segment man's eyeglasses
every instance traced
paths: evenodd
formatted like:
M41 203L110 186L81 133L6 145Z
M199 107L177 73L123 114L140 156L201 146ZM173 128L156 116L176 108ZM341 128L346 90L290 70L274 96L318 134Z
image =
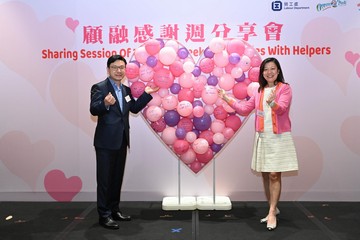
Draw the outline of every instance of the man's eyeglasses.
M125 68L125 66L123 65L121 66L110 66L110 68L114 71L118 71L120 68L120 70L124 70Z

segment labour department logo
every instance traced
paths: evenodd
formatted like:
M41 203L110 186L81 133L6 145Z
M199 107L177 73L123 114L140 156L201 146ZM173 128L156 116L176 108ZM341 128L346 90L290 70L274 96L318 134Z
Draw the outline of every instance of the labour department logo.
M282 2L280 1L273 1L272 4L272 10L275 11L281 11L282 9Z

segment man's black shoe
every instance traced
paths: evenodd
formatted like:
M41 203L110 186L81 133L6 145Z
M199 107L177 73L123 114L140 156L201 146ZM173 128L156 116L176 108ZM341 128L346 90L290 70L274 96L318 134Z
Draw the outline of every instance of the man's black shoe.
M112 218L117 221L130 221L131 219L131 217L127 215L123 214L122 213L118 211L119 212L116 212L112 213Z
M104 218L100 217L99 220L99 224L105 228L112 229L119 229L119 225L110 217L106 217Z

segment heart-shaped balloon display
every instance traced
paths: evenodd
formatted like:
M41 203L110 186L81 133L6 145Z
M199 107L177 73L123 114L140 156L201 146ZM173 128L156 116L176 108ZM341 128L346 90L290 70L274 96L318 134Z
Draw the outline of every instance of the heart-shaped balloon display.
M189 50L177 41L170 39L153 39L149 40L137 48L126 67L126 73L133 96L137 99L143 92L147 85L160 87L158 92L152 94L153 98L142 112L143 117L154 132L158 135L159 139L175 153L181 161L189 167L196 174L220 152L239 130L247 116L240 116L218 96L218 89L223 89L230 95L239 100L243 100L252 96L254 90L258 90L259 67L262 59L254 47L239 39L231 39L213 38L196 63Z

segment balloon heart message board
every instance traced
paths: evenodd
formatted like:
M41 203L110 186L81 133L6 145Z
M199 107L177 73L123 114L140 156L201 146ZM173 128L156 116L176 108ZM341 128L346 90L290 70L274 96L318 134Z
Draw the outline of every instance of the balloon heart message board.
M157 86L161 89L152 94L153 98L142 112L143 117L165 145L185 164L196 174L219 153L239 129L247 116L240 116L218 96L218 89L223 89L231 96L239 100L243 100L252 96L254 90L258 90L259 67L261 63L261 58L257 51L246 42L239 39L231 39L213 38L205 49L202 55L196 63L187 48L174 39L153 39L149 40L137 48L126 67L126 73L133 96L137 98L143 93L146 86Z

